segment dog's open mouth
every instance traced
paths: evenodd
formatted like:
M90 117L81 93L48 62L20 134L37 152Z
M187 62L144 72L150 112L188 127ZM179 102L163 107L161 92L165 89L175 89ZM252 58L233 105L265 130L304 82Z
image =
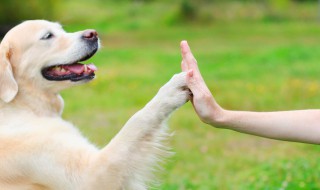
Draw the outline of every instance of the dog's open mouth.
M74 63L68 64L60 64L44 68L42 71L42 76L48 80L55 81L60 81L69 80L74 82L84 80L90 80L94 78L95 77L95 73L94 73L97 69L97 67L93 64L83 64L79 62L81 61L85 61L93 56L97 50L96 48L95 50L88 55L79 60L79 61L75 61Z
M93 64L84 64L80 63L76 63L63 65L57 65L45 68L42 71L43 76L48 80L59 81L66 80L70 80L76 82L76 81L85 80L90 80L94 78L95 77L95 73L94 73L97 69L95 65Z

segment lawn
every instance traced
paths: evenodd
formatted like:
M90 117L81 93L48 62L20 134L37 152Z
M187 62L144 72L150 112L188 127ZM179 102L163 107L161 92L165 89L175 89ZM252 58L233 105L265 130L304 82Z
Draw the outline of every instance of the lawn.
M317 21L291 20L278 22L262 21L215 22L208 24L183 24L171 25L151 23L158 15L151 14L152 5L148 5L142 12L150 15L147 20L140 11L135 15L137 20L119 16L115 20L101 19L101 15L97 11L97 21L79 23L66 20L65 28L69 31L75 31L79 29L94 28L98 30L103 47L91 61L98 66L97 78L88 84L64 91L62 94L65 100L64 118L75 123L90 140L99 146L105 146L132 115L146 104L156 93L159 88L174 74L180 72L180 56L179 41L187 39L197 59L204 78L218 101L225 109L263 111L320 108L320 85L319 81L320 71L320 25ZM169 143L175 153L164 166L165 170L159 173L162 183L159 189L172 190L191 190L234 189L238 190L257 189L320 189L320 167L319 146L271 140L216 128L203 124L196 116L191 105L188 103L172 115L169 123L171 130L175 132ZM154 8L156 14L161 10L157 4ZM127 10L123 8L119 12Z

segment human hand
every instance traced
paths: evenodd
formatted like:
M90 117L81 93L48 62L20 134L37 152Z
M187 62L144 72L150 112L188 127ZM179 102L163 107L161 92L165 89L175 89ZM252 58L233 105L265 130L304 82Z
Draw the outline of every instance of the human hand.
M196 61L188 45L187 41L182 41L180 45L181 49L182 61L181 65L182 71L187 72L187 80L186 78L188 88L192 91L192 96L191 101L195 110L199 117L202 121L208 124L215 125L215 126L219 125L219 119L221 118L223 110L217 103L211 93L202 77Z

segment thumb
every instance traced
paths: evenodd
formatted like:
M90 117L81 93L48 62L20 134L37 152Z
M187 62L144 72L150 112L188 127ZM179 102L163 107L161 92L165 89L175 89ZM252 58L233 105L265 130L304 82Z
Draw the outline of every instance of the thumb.
M187 71L187 77L186 75L187 79L186 77L187 84L189 88L192 92L193 93L198 91L199 89L198 81L197 80L194 76L194 71L195 70L191 69Z
M205 82L201 76L199 77L195 72L193 69L191 69L187 71L187 76L186 80L188 88L189 88L194 96L198 96L202 94L211 94L211 93Z

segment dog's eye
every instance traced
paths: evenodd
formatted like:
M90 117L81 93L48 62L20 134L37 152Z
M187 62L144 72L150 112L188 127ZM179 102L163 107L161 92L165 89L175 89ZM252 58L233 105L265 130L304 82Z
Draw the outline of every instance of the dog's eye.
M47 40L52 38L55 36L50 32L46 33L41 39L42 40Z

